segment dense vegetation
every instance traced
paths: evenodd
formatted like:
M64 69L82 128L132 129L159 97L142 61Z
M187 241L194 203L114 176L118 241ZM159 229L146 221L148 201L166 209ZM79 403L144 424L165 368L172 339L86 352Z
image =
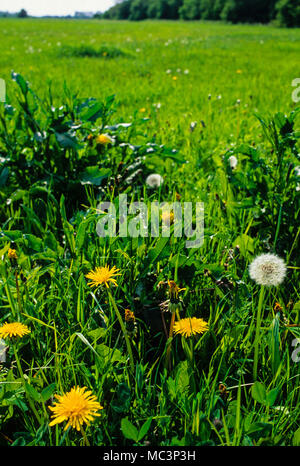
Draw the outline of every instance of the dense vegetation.
M134 21L148 18L163 19L174 19L195 20L199 19L210 20L223 20L235 23L267 23L276 19L281 26L294 27L300 26L300 4L299 0L123 0L103 14L103 17L107 19L129 19Z
M7 86L6 103L0 103L0 309L1 360L0 371L0 445L196 445L269 446L300 445L299 380L299 223L300 201L299 106L292 97L292 83L298 72L299 30L265 26L229 25L218 23L154 21L145 22L20 20L1 19L0 40L4 47L0 58L1 72ZM118 206L119 194L127 194L128 208L137 200L147 204L156 201L204 202L204 244L198 248L186 248L186 237L124 236L100 237L95 230L103 212L98 207L100 201L110 201ZM54 396L67 394L74 386L87 387L103 408L98 417L78 431L63 421L53 425ZM263 253L278 255L286 265L284 276L268 287L260 285L248 268ZM204 319L203 331L192 336L168 333L174 317L177 327L182 318ZM91 289L89 272L105 265L119 269L114 282ZM15 339L5 336L5 322L25 325L25 333ZM146 178L155 172L163 178L162 186L149 186ZM171 293L173 281L178 285L179 299Z

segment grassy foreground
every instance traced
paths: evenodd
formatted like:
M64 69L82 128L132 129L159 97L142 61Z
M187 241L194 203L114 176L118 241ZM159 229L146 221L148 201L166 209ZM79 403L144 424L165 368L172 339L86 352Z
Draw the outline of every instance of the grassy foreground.
M211 23L60 21L56 20L0 20L1 52L0 69L7 86L7 103L0 103L0 256L0 332L1 340L0 393L0 444L5 445L300 445L298 344L299 332L299 210L300 206L299 111L292 99L292 80L297 78L300 31L258 26L231 26ZM126 194L129 208L138 200L150 208L150 202L204 202L204 244L198 248L186 248L186 237L177 237L171 224L171 236L121 236L100 238L96 231L100 201L111 201L116 207L118 229L120 225L119 194ZM53 423L55 396L69 393L73 386L89 388L102 408L90 423L68 424L67 400L61 422ZM249 276L249 265L262 253L276 254L285 261L284 280L263 287ZM100 286L90 287L88 273L101 266L117 267L117 275L99 275ZM13 336L4 333L4 323L23 323L30 332ZM165 182L158 188L147 186L146 179L152 172L160 174ZM178 332L181 319L194 317L203 323L189 336L192 320ZM82 409L73 400L74 417ZM132 210L128 220L133 220L139 212ZM109 139L97 138L106 133Z

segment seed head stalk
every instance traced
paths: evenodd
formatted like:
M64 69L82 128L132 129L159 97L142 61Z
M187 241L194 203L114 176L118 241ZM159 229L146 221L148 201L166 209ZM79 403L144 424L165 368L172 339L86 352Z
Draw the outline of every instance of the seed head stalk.
M261 317L263 304L265 293L265 287L261 286L259 297L258 308L257 310L256 327L254 345L254 354L253 375L253 380L256 381L257 377L258 358L259 346L260 333L261 321Z
M116 314L124 336L129 356L130 368L130 369L133 375L134 373L134 362L132 350L129 338L126 329L119 311L116 304L115 300L111 294L109 290L107 290L108 292L109 299L113 307Z

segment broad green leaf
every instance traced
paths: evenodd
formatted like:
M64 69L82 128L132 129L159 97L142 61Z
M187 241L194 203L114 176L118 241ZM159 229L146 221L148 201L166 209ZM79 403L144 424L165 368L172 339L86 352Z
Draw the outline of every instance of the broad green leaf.
M268 406L272 407L273 406L275 402L279 392L279 388L275 388L271 390L267 393L267 395L266 402Z
M109 168L103 168L101 169L97 166L91 166L86 168L84 172L80 175L80 180L83 185L87 184L91 184L96 186L100 186L103 180L109 177L111 173L111 169Z
M121 429L124 436L128 439L134 440L136 443L138 440L139 434L137 428L127 419L129 418L123 418L121 422Z
M41 400L41 396L33 386L26 382L25 385L26 391L29 396L35 401L40 402Z
M141 441L148 432L151 425L152 419L153 418L148 418L150 419L147 419L141 428L138 435L138 441Z
M261 383L257 381L253 384L251 392L253 399L258 402L265 405L266 404L267 392L265 386Z
M300 446L300 426L295 432L293 436L293 446Z
M45 402L52 396L56 389L56 383L53 383L43 389L41 393L41 397L43 402Z

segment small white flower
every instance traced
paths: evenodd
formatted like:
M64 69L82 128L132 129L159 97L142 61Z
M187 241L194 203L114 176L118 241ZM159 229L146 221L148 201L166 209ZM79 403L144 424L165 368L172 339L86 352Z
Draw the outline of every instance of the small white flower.
M280 285L283 281L286 275L286 266L284 260L274 254L268 253L266 254L262 254L256 257L250 265L249 270L250 277L259 285L270 286L276 286Z
M230 165L231 169L235 169L238 163L238 159L233 155L231 156L230 156L228 160Z
M176 71L178 72L176 73L181 73L181 69L179 68L178 67Z
M163 178L158 174L150 174L146 179L146 183L149 187L153 188L160 187L163 183Z
M295 167L294 172L297 177L300 177L300 166L296 166L298 167Z
M187 69L185 69L184 72L185 75L189 74L189 70Z
M153 107L157 108L155 109L160 109L161 107L161 103L159 102L157 103L153 103Z
M190 123L190 130L193 131L195 130L193 129L195 129L197 125L197 121L194 121Z
M173 71L171 69L167 69L166 72L168 74L169 74Z

